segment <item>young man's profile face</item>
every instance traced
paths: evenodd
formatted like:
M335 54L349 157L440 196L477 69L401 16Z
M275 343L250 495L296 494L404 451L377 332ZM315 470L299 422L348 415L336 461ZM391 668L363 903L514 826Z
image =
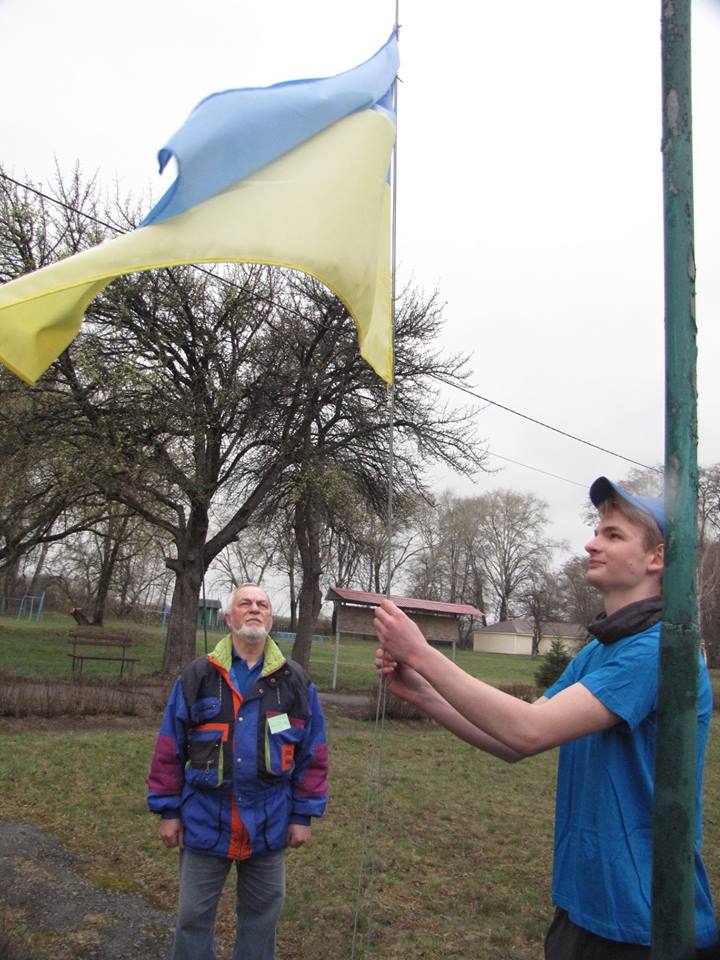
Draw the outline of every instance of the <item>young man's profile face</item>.
M663 544L648 550L645 545L645 530L641 525L630 519L617 509L613 509L600 519L594 536L585 546L588 556L585 579L602 594L626 590L631 591L644 582L655 580L663 568Z

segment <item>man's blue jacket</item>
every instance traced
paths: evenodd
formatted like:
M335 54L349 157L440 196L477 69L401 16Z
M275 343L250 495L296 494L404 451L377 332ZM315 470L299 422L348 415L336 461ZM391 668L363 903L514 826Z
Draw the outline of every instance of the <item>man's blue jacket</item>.
M155 748L148 780L148 806L152 813L183 820L184 846L191 851L235 859L244 859L286 847L289 822L307 824L324 813L327 800L327 749L324 720L316 689L301 666L285 658L270 636L266 642L262 672L245 699L240 695L231 679L232 638L227 634L211 653L192 662L179 676L170 695Z

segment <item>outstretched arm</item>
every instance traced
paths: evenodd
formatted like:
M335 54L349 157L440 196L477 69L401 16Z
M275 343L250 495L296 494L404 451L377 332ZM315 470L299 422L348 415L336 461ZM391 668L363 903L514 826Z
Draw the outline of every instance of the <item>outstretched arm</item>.
M489 736L465 718L434 689L431 684L410 667L404 664L400 664L384 655L381 647L376 654L376 668L386 677L388 684L388 692L416 706L455 735L481 750L508 762L515 762L522 759L522 755L508 747L503 743Z
M465 721L493 740L498 742L520 757L530 756L561 744L613 726L621 719L609 710L583 684L575 683L551 699L529 704L468 675L437 650L429 646L416 624L390 601L384 600L376 610L374 624L384 652L393 660L416 671L432 688L439 697ZM453 717L438 703L435 708L451 722ZM481 749L488 749L483 743L476 743Z

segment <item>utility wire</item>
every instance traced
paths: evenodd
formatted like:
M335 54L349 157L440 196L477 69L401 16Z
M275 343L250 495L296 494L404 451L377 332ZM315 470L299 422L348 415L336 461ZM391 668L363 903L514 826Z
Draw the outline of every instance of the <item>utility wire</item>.
M587 489L587 483L582 483L541 469L496 453L490 450L487 451L489 456L535 471L549 477L560 480L579 487L583 489Z
M539 420L507 406L492 400L470 389L436 374L430 373L429 377L468 394L489 404L558 434L602 452L640 467L660 473L658 469L603 447Z
M95 217L55 197L49 195L34 187L14 179L3 171L0 171L0 175L6 180L40 197L66 209L69 211L110 229L121 235L126 232L116 226Z
M20 182L0 170L1 177L18 186L33 193L46 200L107 228L120 235L125 235L129 232L113 224L95 217L59 199L45 193L27 184ZM189 264L191 268L232 288L242 292L244 288L231 280L198 264ZM278 305L272 299L258 295L258 299L272 306Z

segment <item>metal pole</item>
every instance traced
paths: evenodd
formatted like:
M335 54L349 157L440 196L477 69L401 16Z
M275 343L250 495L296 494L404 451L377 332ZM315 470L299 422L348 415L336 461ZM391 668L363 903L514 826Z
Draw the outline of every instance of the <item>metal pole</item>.
M337 676L340 646L340 604L336 604L336 626L335 647L332 677L332 690L336 689Z
M391 597L391 587L393 559L394 513L394 439L395 417L395 389L394 378L387 388L388 418L389 422L388 439L387 527L386 588L385 592L387 597ZM392 197L391 272L391 348L394 367L396 311L397 224L397 134L392 156ZM393 90L393 107L397 128L398 112L398 81L396 77ZM399 0L395 2L395 33L399 36Z
M663 161L666 367L666 452L665 492L668 515L665 539L664 617L660 649L653 848L652 960L690 960L695 957L694 854L696 771L698 636L695 580L697 545L697 434L695 280L692 161L690 22L690 0L662 0Z

